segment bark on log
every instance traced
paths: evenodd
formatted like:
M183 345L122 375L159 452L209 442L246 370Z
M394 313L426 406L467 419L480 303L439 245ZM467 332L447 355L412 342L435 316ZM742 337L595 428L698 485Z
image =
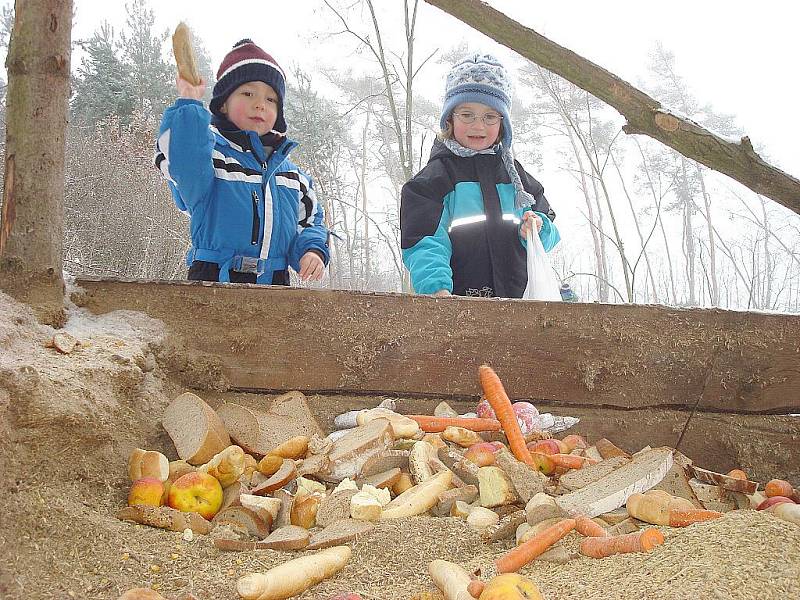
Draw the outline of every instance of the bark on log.
M419 296L192 282L132 282L82 279L77 282L86 292L72 300L98 314L120 309L140 310L164 321L170 333L168 348L159 358L189 386L198 389L302 390L316 393L328 390L359 393L474 398L480 394L476 368L485 361L495 367L511 397L556 402L566 411L569 406L607 406L625 408L667 407L692 408L699 400L698 411L747 412L800 412L800 316L647 306L557 303L453 297L441 299Z
M72 10L72 0L29 0L15 3L15 18L6 64L9 77L6 122L6 165L0 233L0 287L12 296L31 305L41 321L60 326L64 319L63 304L62 254L65 151L70 68Z
M754 150L749 138L745 136L737 143L714 134L689 119L670 112L657 101L620 78L588 60L540 35L479 0L425 0L540 66L562 77L595 96L617 110L628 122L622 129L629 134L644 134L661 142L685 156L734 179L757 193L766 196L800 215L800 180L765 162Z

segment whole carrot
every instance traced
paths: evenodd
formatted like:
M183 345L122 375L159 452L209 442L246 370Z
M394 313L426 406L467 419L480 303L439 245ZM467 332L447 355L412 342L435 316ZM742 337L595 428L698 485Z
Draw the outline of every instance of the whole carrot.
M710 510L696 509L694 510L672 510L669 514L669 525L672 527L684 527L696 523L716 519L722 516L721 512Z
M527 564L543 553L575 528L576 520L571 518L561 520L508 552L495 561L495 565L499 573L515 572L523 566Z
M506 436L513 455L519 460L533 467L533 461L522 433L511 403L498 376L490 366L484 364L479 367L479 380L485 396L493 410Z
M625 535L604 537L588 537L580 543L579 551L584 555L595 558L602 558L622 553L641 552L647 552L664 541L663 535L658 529L650 528L645 530Z
M499 431L501 427L500 423L497 419L479 418L441 417L422 415L405 415L416 421L422 431L428 433L435 433L442 432L448 427L452 426L465 428L475 432L488 431Z
M610 535L605 529L593 520L584 516L576 518L576 524L575 529L581 534L587 537L609 537Z

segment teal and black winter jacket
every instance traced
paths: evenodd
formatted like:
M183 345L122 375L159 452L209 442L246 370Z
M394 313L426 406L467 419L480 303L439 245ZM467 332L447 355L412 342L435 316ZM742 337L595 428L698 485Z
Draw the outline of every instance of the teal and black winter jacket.
M411 275L412 284L416 293L429 294L445 289L456 295L474 295L518 298L523 295L527 282L527 261L525 241L518 235L522 213L531 208L515 209L515 190L499 154L480 154L470 157L458 157L437 140L425 168L403 186L401 197L401 243L403 260ZM555 214L544 195L543 186L526 172L519 163L515 163L525 190L535 198L533 209L543 220L540 238L547 252L559 242L560 235L553 221Z
M323 207L317 200L310 177L289 160L288 154L298 144L281 136L270 154L264 149L264 138L251 131L221 129L212 124L212 115L198 100L178 99L163 115L154 162L169 184L177 207L189 214L192 246L187 256L191 279L289 284L288 266L299 272L299 259L308 251L317 252L326 264L329 258L328 231L323 223Z

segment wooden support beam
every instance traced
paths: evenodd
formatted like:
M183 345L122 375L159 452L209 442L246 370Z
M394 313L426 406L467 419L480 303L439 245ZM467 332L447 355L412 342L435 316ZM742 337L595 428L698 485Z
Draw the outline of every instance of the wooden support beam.
M631 305L577 304L453 297L441 299L420 296L192 282L154 282L82 279L77 282L84 292L72 295L75 302L98 314L121 309L141 311L164 321L171 336L163 358L189 385L200 388L267 390L341 391L350 393L460 397L478 397L477 367L484 362L494 366L512 398L529 398L557 403L561 406L602 406L624 408L671 407L735 413L771 413L800 412L800 316Z
M628 120L623 129L628 134L644 134L661 142L687 157L729 176L757 193L766 196L800 215L800 180L765 162L754 150L749 138L745 136L739 141L731 141L705 129L687 117L671 112L656 100L610 72L528 28L479 0L425 0L533 62L567 80L605 102Z

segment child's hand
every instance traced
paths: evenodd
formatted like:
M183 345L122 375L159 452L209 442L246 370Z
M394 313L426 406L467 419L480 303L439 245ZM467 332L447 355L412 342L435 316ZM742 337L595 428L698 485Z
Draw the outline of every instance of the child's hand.
M323 278L325 266L321 257L315 252L309 251L302 256L299 263L300 269L298 275L302 281L317 281Z
M206 84L205 79L201 79L200 84L195 86L178 75L176 79L176 85L179 97L191 99L200 100L204 97Z
M537 233L541 231L543 224L541 217L532 211L526 211L523 215L519 234L523 239L527 239L527 234L529 231L533 232L533 227L535 223Z

